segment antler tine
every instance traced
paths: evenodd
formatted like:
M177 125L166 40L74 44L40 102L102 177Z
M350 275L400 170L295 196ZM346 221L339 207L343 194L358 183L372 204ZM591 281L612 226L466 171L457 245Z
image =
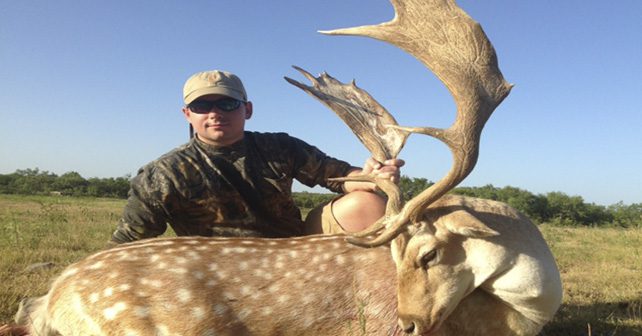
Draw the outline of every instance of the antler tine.
M297 66L293 67L311 81L312 87L286 77L287 81L311 95L333 110L346 124L366 147L375 159L382 162L396 157L404 145L409 133L398 127L397 123L390 113L365 91L356 86L353 80L349 85L342 83L325 73L316 78L306 71ZM398 214L401 208L401 195L398 185L387 179L378 179L370 174L331 179L335 181L365 181L374 182L388 197L386 208L386 215ZM383 220L379 220L374 226L358 235L368 235L380 229L385 225Z
M460 183L474 169L478 156L480 135L486 122L494 110L509 93L512 86L505 81L498 67L495 51L479 24L471 18L451 0L390 0L396 12L394 19L388 22L376 25L327 31L323 33L335 35L355 35L372 37L395 45L411 54L427 66L446 86L451 93L457 105L457 116L452 126L447 129L431 128L390 127L414 133L420 133L432 136L447 144L453 155L453 166L446 176L411 200L407 202L399 214L390 220L385 232L373 241L356 241L360 245L374 246L384 244L393 239L407 224L418 222L426 207Z

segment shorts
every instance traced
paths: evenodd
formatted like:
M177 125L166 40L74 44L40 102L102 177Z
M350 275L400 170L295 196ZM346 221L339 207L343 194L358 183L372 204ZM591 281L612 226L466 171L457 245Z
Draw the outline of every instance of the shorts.
M343 196L339 196L329 201L321 204L310 211L305 220L306 234L316 234L320 233L327 234L343 234L347 233L341 226L335 217L332 211L333 203Z

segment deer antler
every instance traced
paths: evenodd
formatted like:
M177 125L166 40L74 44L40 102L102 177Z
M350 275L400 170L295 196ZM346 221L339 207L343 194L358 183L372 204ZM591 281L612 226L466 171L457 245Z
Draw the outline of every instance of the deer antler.
M424 209L457 185L472 171L478 158L480 135L486 122L494 110L509 93L512 86L505 81L498 67L495 51L479 24L471 18L451 0L390 0L396 12L393 20L377 25L365 26L321 32L332 35L354 35L371 37L394 45L408 52L433 71L438 78L444 83L452 95L457 105L457 116L454 123L447 129L428 127L401 127L391 124L387 127L404 131L429 135L443 141L452 152L454 162L450 171L439 181L405 204L399 213L380 220L379 227L384 221L387 229L374 240L350 239L352 243L362 246L377 246L389 242L410 223L419 221ZM331 97L323 96L319 98L332 108L327 102Z
M293 67L310 80L313 86L308 86L286 77L287 81L303 90L319 100L336 113L349 127L370 152L375 159L381 162L389 159L396 158L404 145L409 133L403 130L393 127L398 125L393 116L370 95L365 91L357 87L355 82L344 84L325 73L315 77L297 66ZM388 195L386 214L395 214L399 212L401 207L401 196L398 186L390 180L377 179L369 175L360 175L348 177L331 179L337 181L368 181L373 182Z

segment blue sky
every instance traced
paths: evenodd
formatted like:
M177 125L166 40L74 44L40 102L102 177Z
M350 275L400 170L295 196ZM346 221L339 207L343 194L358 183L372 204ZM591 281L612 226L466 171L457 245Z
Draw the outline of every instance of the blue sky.
M69 1L0 1L0 175L34 167L60 174L74 170L85 177L116 177L135 173L139 167L188 140L188 127L180 111L183 82L194 72L222 68L240 75L254 104L254 115L246 127L260 131L285 131L317 146L329 154L360 166L369 154L341 121L321 104L284 80L283 76L304 80L290 65L297 65L315 74L325 71L343 82L354 79L392 113L401 125L448 127L455 115L454 103L443 85L420 63L400 50L376 40L359 37L325 36L316 31L389 21L394 13L387 0L259 1ZM536 193L559 191L603 205L642 202L642 1L630 0L614 2L573 0L555 1L464 0L457 3L481 24L495 47L504 77L516 87L489 120L482 136L480 160L462 186L515 186ZM447 172L452 161L445 146L430 138L413 135L400 156L408 162L402 174L437 181Z

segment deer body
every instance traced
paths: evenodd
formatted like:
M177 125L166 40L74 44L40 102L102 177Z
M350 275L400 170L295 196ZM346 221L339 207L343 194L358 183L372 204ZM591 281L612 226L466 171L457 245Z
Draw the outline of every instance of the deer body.
M34 335L366 335L387 335L402 334L397 327L397 317L418 316L437 310L443 312L436 331L445 335L536 334L560 305L560 284L554 260L535 226L507 206L496 202L453 196L449 196L432 205L424 225L441 227L451 220L466 228L467 215L475 216L500 234L489 238L477 238L453 234L442 248L440 261L431 269L450 268L460 271L418 277L395 255L399 241L394 241L392 250L386 246L365 249L346 243L344 236L314 236L288 239L214 238L195 237L145 240L100 252L68 267L54 283L48 294L24 305L16 318L19 323L30 324ZM427 243L425 231L419 231L407 241L405 260ZM439 310L445 301L447 309ZM449 291L439 290L444 284ZM405 309L397 311L398 304Z

